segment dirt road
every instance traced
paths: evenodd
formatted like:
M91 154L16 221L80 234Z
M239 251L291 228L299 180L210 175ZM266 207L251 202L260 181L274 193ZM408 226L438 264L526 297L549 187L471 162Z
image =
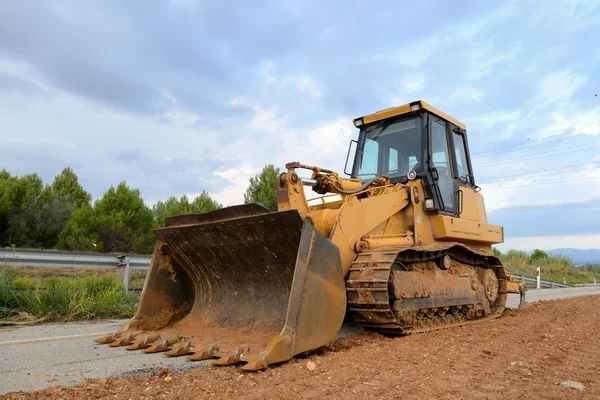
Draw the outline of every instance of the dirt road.
M501 318L494 321L401 338L390 338L371 333L341 338L328 349L304 359L296 359L260 373L242 373L234 367L213 367L167 375L133 378L113 378L89 382L77 387L55 388L34 392L8 394L7 399L57 398L66 399L93 398L140 399L149 398L193 399L202 398L238 398L263 399L327 397L331 398L476 399L528 398L535 399L600 399L600 295L534 303L519 311L508 309ZM583 391L559 386L563 381L575 381L584 384Z

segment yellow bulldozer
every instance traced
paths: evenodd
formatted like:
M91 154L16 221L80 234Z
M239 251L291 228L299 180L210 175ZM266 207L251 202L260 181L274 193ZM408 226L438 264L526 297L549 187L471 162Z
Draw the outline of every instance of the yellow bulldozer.
M349 146L355 153L348 179L333 171L296 162L288 163L277 181L278 212L271 212L257 204L238 205L206 213L167 217L165 227L154 230L158 237L136 315L118 331L95 341L147 352L165 351L168 356L187 355L190 360L216 359L214 365L242 364L243 370L259 370L332 342L346 317L367 329L393 335L403 335L478 322L499 316L505 308L508 278L499 259L493 255L491 245L503 242L503 227L488 223L483 198L473 176L465 125L421 100L354 119L354 125L361 130ZM308 202L304 190L307 185L320 196ZM303 169L311 178L298 176Z

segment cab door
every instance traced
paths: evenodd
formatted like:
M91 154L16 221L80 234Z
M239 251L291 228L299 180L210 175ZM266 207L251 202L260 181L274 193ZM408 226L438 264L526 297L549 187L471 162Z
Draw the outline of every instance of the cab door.
M457 186L455 178L455 166L453 146L450 140L448 123L444 120L430 114L429 123L429 130L430 168L434 184L433 188L436 207L441 213L455 215L457 214Z
M450 130L451 146L453 150L455 167L454 172L454 176L456 191L457 215L461 218L481 222L487 222L487 218L483 198L479 192L479 187L475 184L470 157L466 131L449 123Z

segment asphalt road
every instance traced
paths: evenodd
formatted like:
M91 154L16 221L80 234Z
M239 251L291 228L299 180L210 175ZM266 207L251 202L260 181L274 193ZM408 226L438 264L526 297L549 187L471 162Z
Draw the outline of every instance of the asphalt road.
M76 385L87 379L93 379L111 376L130 376L155 373L162 365L167 365L170 370L182 370L206 367L211 361L191 362L182 357L169 358L160 353L154 354L146 354L139 351L127 351L122 348L112 348L108 346L95 344L92 340L106 333L116 331L125 320L114 320L113 321L54 324L26 327L0 328L0 394L21 390L25 391L59 385ZM561 289L529 290L527 294L527 302L593 294L600 294L600 285L584 287ZM345 325L339 335L358 333L360 328ZM515 308L518 304L518 295L509 295L507 306Z

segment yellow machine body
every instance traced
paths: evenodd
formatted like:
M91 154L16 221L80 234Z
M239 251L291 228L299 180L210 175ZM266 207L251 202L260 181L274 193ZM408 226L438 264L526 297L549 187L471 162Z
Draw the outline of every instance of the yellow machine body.
M241 363L246 370L260 369L332 342L347 315L366 328L396 334L426 331L452 325L469 323L500 315L506 302L507 278L500 261L494 256L490 245L503 242L503 227L488 223L483 198L470 173L459 176L469 165L465 125L420 100L353 120L361 129L352 178L342 178L332 171L295 162L287 164L277 183L278 212L271 212L256 204L230 207L204 214L169 217L164 228L155 230L158 239L137 312L131 321L116 332L97 341L148 352L165 351L169 356L187 355L193 360L216 358L215 364L225 365ZM360 176L362 166L369 163L384 168L403 163L401 153L412 142L421 142L408 174L376 174L367 179ZM450 149L460 153L457 140L464 142L460 169L450 150L443 165L435 148L446 139ZM375 161L367 159L366 150L378 137L380 146ZM307 202L304 190L306 184L322 196ZM311 171L311 178L300 178L299 170ZM389 155L381 153L385 144L391 144ZM444 182L453 170L454 180ZM416 158L423 158L423 165L415 164Z

